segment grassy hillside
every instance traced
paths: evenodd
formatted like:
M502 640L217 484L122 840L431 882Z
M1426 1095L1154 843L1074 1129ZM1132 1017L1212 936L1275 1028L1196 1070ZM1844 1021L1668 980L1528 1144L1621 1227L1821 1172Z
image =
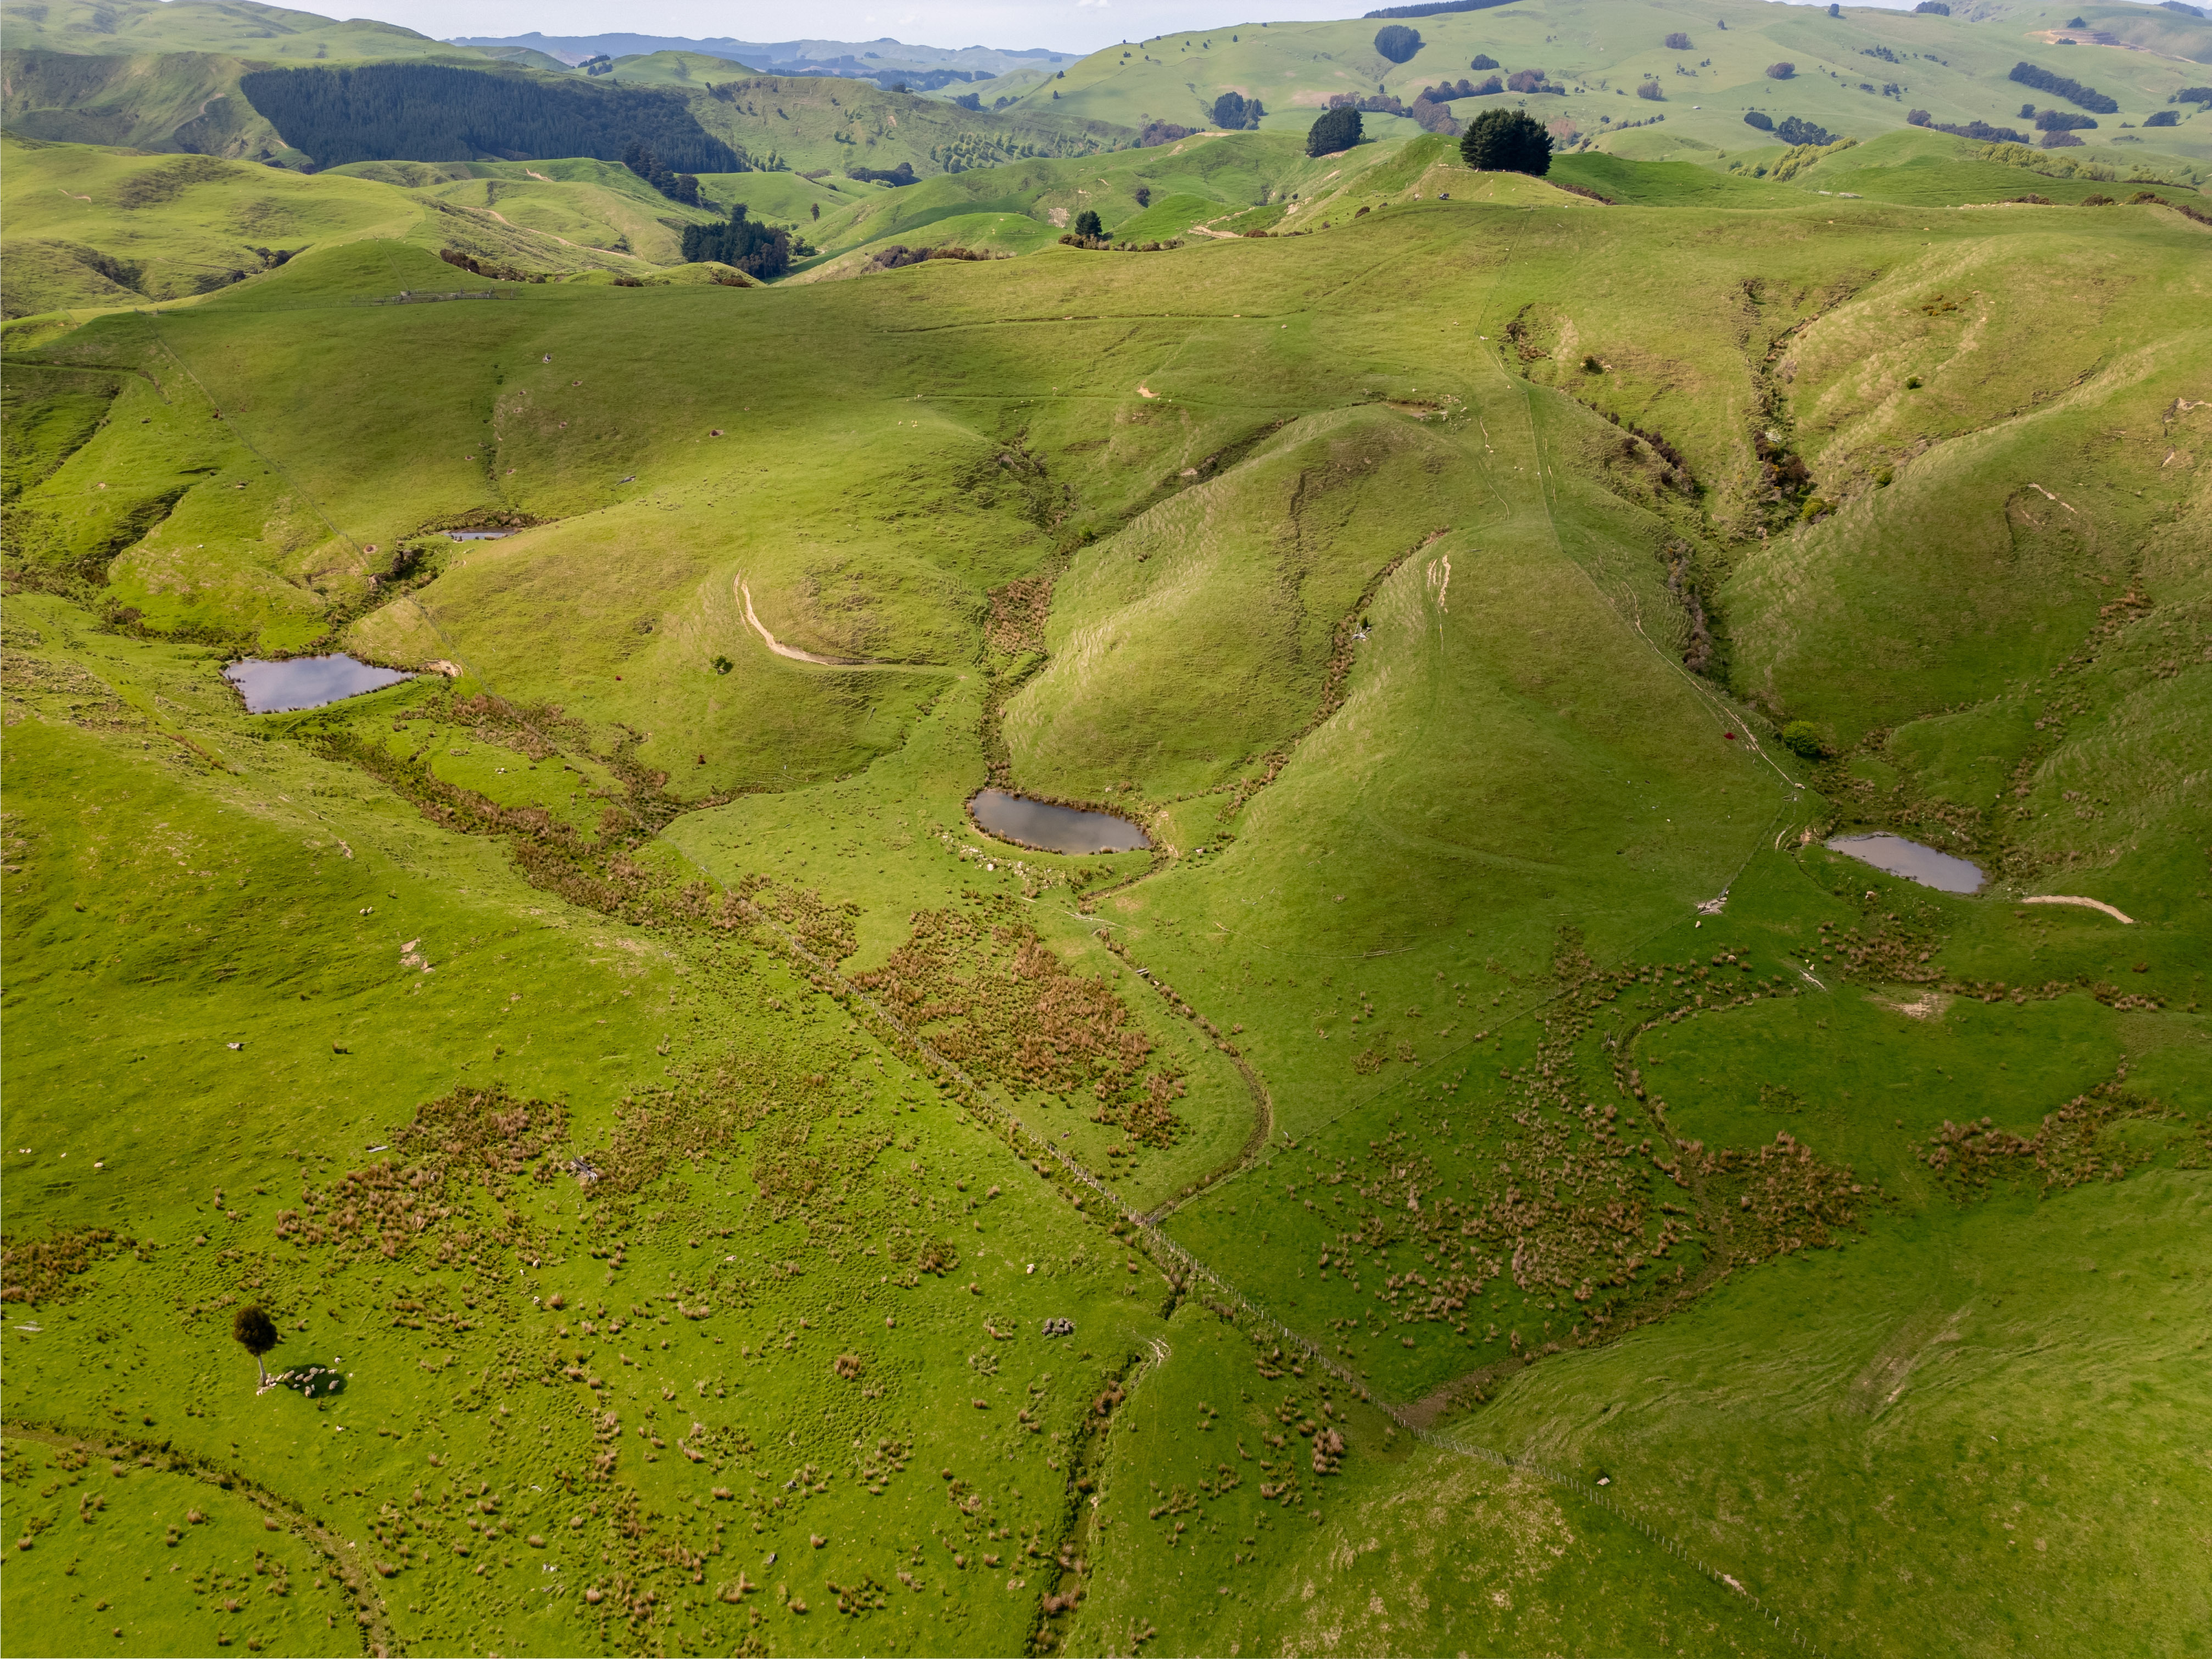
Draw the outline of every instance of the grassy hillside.
M941 177L898 190L868 188L843 213L825 216L812 238L830 255L892 241L922 246L966 241L1025 252L1054 241L1081 211L1097 211L1111 235L1156 240L1183 235L1194 226L1227 222L1256 207L1275 209L1270 221L1279 219L1287 204L1325 179L1334 186L1386 158L1380 148L1320 162L1305 157L1302 144L1279 136L1238 135L1194 138L1168 145L1071 160L1039 159L1019 165ZM981 224L1006 222L994 234L976 238ZM833 274L851 265L850 260L828 268Z
M1591 148L1544 180L1468 173L1436 137L1309 161L1291 132L967 168L895 191L771 173L709 179L805 221L829 280L734 289L660 259L683 216L606 163L372 164L307 179L202 159L10 145L8 254L137 234L148 271L228 246L254 203L296 216L289 261L191 299L14 323L4 357L6 1181L8 1630L25 1651L1460 1652L2179 1652L2212 1614L2201 1571L2212 1065L2203 732L2212 720L2211 230L2168 201L2112 202L1942 135L1903 131L1755 173ZM1062 855L984 834L967 804L988 783L1135 819L1148 850ZM341 649L413 677L319 709L247 714L223 666ZM1842 831L1910 836L1986 873L1972 896L1906 882L1824 844ZM1123 237L1184 233L1149 253L1066 247L1054 220L1090 206ZM435 257L463 234L571 279L502 282ZM1023 253L861 272L883 247L945 240ZM231 1327L249 1303L279 1327L265 1393Z
M466 48L452 46L403 27L362 18L339 22L327 16L241 0L43 0L41 4L11 9L5 22L7 47L99 57L179 53L214 54L276 63L375 61L414 58L482 62L483 55Z
M64 307L93 308L181 301L260 278L297 252L375 235L432 251L447 247L507 267L564 276L608 271L644 278L681 262L681 226L716 217L713 211L670 202L620 165L583 160L547 163L364 163L313 177L195 155L165 155L5 139L8 278L5 314L15 319Z
M824 170L839 179L854 168L890 171L905 163L922 176L991 167L1029 157L1087 155L1128 144L1136 134L1110 123L1060 114L1056 109L972 112L940 99L885 91L872 83L831 78L750 75L723 60L690 54L663 52L620 60L611 80L696 90L691 106L707 129L757 156L776 155L793 171Z
M1728 3L1687 18L1677 6L1552 0L1550 3L1413 19L1425 45L1407 63L1394 64L1373 50L1373 21L1235 25L1206 33L1164 36L1095 53L1024 95L1017 108L1044 107L1136 126L1154 119L1201 125L1220 93L1233 90L1266 104L1268 128L1303 130L1331 94L1391 94L1409 105L1425 87L1485 76L1469 67L1478 53L1498 60L1502 74L1537 68L1565 94L1456 100L1450 107L1463 120L1492 102L1524 103L1560 131L1613 149L1623 127L1662 116L1667 137L1698 144L1708 156L1741 152L1765 141L1741 119L1747 110L1792 115L1864 141L1902 125L1912 107L1954 125L1978 119L2025 130L2019 106L2054 100L2005 78L2023 58L2098 87L2119 100L2123 112L2084 137L2088 155L2124 167L2133 158L2139 125L2181 87L2203 83L2212 53L2212 23L2133 5L2012 8L1978 20L1859 8L1832 19L1816 9ZM2199 106L2184 106L2184 125L2158 133L2154 145L2201 168L2212 162L2212 130ZM1671 33L1686 33L1692 46L1675 52L1662 44ZM2083 46L2053 46L2051 33L2080 35ZM1770 64L1794 64L1790 81L1768 78ZM1635 95L1646 79L1657 82L1659 102ZM2068 32L2063 23L2078 15L2094 28Z
M4 82L0 82L0 116L9 136L26 139L114 146L301 166L307 160L293 150L239 92L239 80L254 66L239 58L189 52L94 56L9 49L4 55Z

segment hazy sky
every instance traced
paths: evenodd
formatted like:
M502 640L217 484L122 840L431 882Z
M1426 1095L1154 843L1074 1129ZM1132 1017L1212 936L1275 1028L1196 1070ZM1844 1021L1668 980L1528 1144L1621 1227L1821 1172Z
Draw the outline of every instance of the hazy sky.
M714 3L714 0L380 0L327 6L314 0L289 0L305 9L369 16L443 39L462 35L586 34L609 31L772 41L800 38L865 40L884 36L939 46L988 46L1006 49L1040 46L1082 52L1165 32L1222 28L1259 20L1321 20L1353 16L1389 0L1268 0L1258 7L1231 0L926 0L926 3L884 3L880 0L820 0L804 7Z
M927 3L884 3L879 0L817 0L805 7L724 4L710 0L648 0L611 5L605 0L372 0L360 14L403 25L437 37L522 33L585 34L612 30L668 35L773 41L802 38L861 40L889 36L908 42L945 46L1045 47L1082 52L1164 32L1233 25L1255 19L1320 20L1358 15L1386 0L1272 0L1259 9L1231 0L927 0ZM318 10L315 0L291 0Z

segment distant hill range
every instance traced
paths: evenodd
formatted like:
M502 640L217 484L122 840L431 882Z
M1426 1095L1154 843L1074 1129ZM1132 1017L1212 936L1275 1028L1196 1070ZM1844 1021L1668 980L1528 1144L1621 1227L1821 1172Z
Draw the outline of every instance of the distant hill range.
M1079 61L1084 53L1042 48L1006 51L981 46L951 48L906 44L889 38L866 42L805 40L775 42L750 42L726 38L702 40L622 33L567 37L533 33L513 37L455 37L449 44L490 52L535 52L574 67L601 57L617 58L672 50L730 59L756 70L786 75L905 81L918 89L933 89L951 82L991 79L1020 69L1054 69Z

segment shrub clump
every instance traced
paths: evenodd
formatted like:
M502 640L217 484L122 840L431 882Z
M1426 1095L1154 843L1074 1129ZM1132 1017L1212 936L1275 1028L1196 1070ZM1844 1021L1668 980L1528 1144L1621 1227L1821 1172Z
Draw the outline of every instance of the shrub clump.
M1672 32L1665 37L1663 44L1668 50L1678 52L1686 52L1693 49L1691 39L1686 33Z
M1795 63L1785 60L1771 64L1766 67L1765 73L1769 79L1785 80L1794 78L1796 72Z
M112 1231L105 1228L88 1227L58 1232L46 1238L15 1242L0 1249L0 1300L42 1304L61 1299L78 1288L68 1281L86 1271L106 1255L121 1248Z
M871 253L867 271L896 270L933 260L949 260L980 262L1012 257L1003 252L948 245L919 249L893 243ZM723 665L728 660L719 657L714 660L718 673L729 672Z
M1467 166L1480 171L1510 171L1540 177L1547 173L1552 159L1552 139L1545 127L1523 111L1492 107L1477 117L1462 139L1461 155Z
M447 264L489 279L510 282L543 283L548 280L547 274L541 272L529 272L511 265L492 261L481 260L460 250L447 246L440 251L439 258Z
M1784 745L1802 757L1810 760L1825 759L1830 755L1830 749L1820 729L1809 721L1800 720L1789 722L1781 729L1780 737Z

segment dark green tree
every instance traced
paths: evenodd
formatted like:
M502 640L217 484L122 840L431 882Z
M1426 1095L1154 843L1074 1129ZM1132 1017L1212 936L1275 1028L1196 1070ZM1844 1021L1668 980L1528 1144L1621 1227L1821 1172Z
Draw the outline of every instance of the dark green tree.
M1074 234L1079 236L1096 239L1103 235L1103 223L1099 216L1095 210L1085 210L1076 216L1072 228Z
M1418 31L1401 24L1390 24L1379 30L1374 40L1374 46L1378 54L1395 64L1402 64L1412 58L1421 48L1424 43Z
M1218 128L1231 131L1255 130L1265 113L1262 103L1257 99L1248 100L1239 94L1232 91L1220 94L1212 107L1212 123Z
M1483 111L1470 125L1461 141L1462 157L1468 167L1483 171L1513 171L1541 177L1548 171L1552 157L1552 141L1544 126L1524 112L1498 107Z
M261 1359L263 1356L280 1343L281 1334L268 1314L257 1305L240 1307L234 1319L234 1334L235 1338L255 1358L261 1385L265 1389L270 1382Z
M727 222L685 226L682 231L681 251L685 263L715 262L726 264L763 279L773 279L788 272L793 252L790 234L748 219L746 204L739 204L732 207Z
M1359 111L1348 106L1340 106L1326 110L1310 127L1305 149L1310 157L1320 157L1351 149L1362 139L1363 124Z

